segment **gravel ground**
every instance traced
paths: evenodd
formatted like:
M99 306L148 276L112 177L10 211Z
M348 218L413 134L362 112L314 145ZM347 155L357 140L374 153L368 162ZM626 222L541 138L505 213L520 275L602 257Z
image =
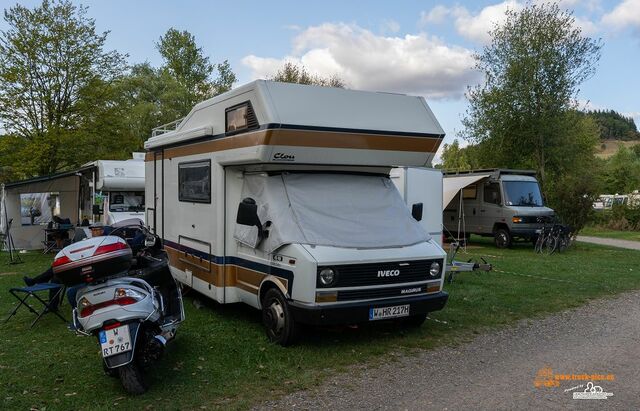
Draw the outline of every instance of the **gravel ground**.
M525 320L512 327L478 336L471 342L454 348L441 348L422 352L415 355L395 355L379 367L356 366L346 373L338 374L311 390L293 393L279 400L266 402L255 408L260 410L273 409L401 410L524 409L640 409L640 291L623 294L611 299L596 300L576 310L562 312L543 319ZM614 374L615 381L595 381L604 391L613 394L606 399L573 399L573 392L583 391L586 386L570 391L564 391L589 381L560 381L560 387L535 387L534 382L539 371L547 367L551 368L554 374Z
M585 236L578 236L577 241L616 247L629 249L636 250L640 250L640 242L638 241L626 240L609 238L605 238Z

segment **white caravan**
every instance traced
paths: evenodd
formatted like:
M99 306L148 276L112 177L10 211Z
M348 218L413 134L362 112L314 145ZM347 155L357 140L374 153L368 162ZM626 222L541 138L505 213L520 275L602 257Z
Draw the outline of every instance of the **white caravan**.
M262 310L268 337L282 346L292 342L298 324L350 324L397 318L410 324L422 324L428 312L442 309L449 295L442 291L445 254L437 238L432 238L413 217L388 175L393 166L428 166L445 134L423 98L397 94L368 92L262 81L255 81L196 105L184 120L156 129L146 144L147 224L163 239L173 274L179 281L222 304L242 302ZM441 187L435 187L433 194L441 197Z
M102 196L102 205L100 209L102 224L109 225L128 219L135 218L145 221L145 170L144 153L134 153L134 158L125 161L107 160L99 160L89 164L95 166L97 170L95 177L96 196ZM93 214L98 214L95 210Z

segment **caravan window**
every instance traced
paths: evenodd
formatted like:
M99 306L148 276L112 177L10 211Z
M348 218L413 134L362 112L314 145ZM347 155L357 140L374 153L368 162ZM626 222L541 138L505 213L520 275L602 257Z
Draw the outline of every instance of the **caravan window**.
M497 204L500 205L501 203L500 187L499 183L487 183L484 188L484 202L487 203Z
M248 101L226 109L225 114L225 131L228 133L233 133L255 128L259 127L256 115L252 107L251 103Z
M472 184L462 189L463 200L464 199L476 199L477 197L477 186L476 184Z
M186 202L211 203L211 161L203 161L184 163L180 163L178 167L179 201Z

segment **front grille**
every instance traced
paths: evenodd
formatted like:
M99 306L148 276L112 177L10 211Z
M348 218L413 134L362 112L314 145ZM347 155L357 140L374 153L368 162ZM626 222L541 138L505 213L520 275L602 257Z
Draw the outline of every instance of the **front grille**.
M432 259L431 260L401 261L382 263L353 264L347 265L331 266L338 274L337 283L331 287L343 287L394 284L424 281L434 279L440 278L440 275L434 278L429 276L429 270L432 263L436 260L441 266L441 274L442 270L443 261ZM318 279L317 284L318 288L324 288ZM324 267L318 267L318 274ZM397 275L388 275L397 273Z
M427 285L424 284L419 286L409 286L389 288L363 289L338 291L337 296L337 301L365 300L368 299L377 299L390 297L409 296L415 295L427 292Z

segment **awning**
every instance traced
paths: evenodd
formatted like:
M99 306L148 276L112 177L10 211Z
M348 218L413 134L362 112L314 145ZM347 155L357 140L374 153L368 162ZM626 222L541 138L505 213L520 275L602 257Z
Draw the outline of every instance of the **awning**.
M480 175L469 175L459 176L445 177L443 180L443 209L445 209L453 199L460 191L462 189L482 179L486 178L490 176L490 174L484 174Z

